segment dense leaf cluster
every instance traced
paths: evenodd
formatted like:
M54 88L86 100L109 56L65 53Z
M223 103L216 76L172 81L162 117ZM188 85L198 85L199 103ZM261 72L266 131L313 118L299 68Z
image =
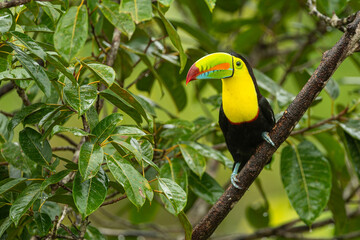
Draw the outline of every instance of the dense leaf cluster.
M0 106L0 239L30 239L32 235L42 239L106 239L103 234L88 221L97 209L120 204L132 205L142 214L140 219L132 222L146 222L154 219L159 205L179 219L187 239L191 236L192 227L187 215L198 211L199 198L210 204L215 203L224 190L214 177L220 164L231 170L232 164L225 150L223 137L212 112L216 113L221 101L221 85L214 81L197 83L195 90L185 91L184 82L186 71L193 62L207 53L232 49L246 55L256 68L254 72L262 93L269 98L275 112L280 115L316 67L319 54L313 54L314 50L327 50L321 40L333 39L338 33L308 15L308 11L304 3L283 0L275 1L186 0L182 1L162 0L123 0L119 2L110 0L56 1L35 1L8 9L0 9L0 99L13 90L18 94L11 96L22 104L10 109ZM359 89L343 88L348 85L359 86L358 78L330 79L325 89L326 93L320 96L281 149L281 179L291 204L304 224L311 225L324 212L330 210L336 226L334 234L343 234L359 230L359 214L346 221L351 201L359 199L360 153ZM269 203L259 181L258 186L265 201L259 205L248 206L246 212L249 223L255 228L269 227ZM335 13L345 17L360 7L357 1L318 1L318 8L325 14ZM178 117L190 104L188 100L196 101L186 92L193 92L203 105L204 112L190 118ZM173 103L158 102L151 97L157 94L169 96ZM356 68L360 69L360 56L354 55L352 59ZM320 108L329 110L331 118L324 113L312 114ZM347 107L339 98L343 95L352 95L346 101Z

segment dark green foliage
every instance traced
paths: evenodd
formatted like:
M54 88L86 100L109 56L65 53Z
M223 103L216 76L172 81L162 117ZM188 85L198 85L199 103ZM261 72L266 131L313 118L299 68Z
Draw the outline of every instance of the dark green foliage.
M32 1L24 5L0 9L0 239L61 239L61 235L68 239L115 239L106 232L111 228L121 228L125 238L134 233L164 239L191 238L192 228L210 204L214 204L224 192L233 163L227 150L218 123L218 111L221 100L221 81L200 81L189 87L184 86L187 71L194 62L208 53L233 50L245 55L251 64L261 93L268 99L274 110L276 117L280 117L316 68L322 53L339 39L339 31L323 24L315 16L310 16L304 1L200 0L170 0L116 0L56 1ZM279 149L273 158L271 170L263 178L264 188L259 184L260 195L256 192L251 202L239 204L236 221L217 234L244 233L242 224L246 221L255 229L273 227L289 213L277 208L279 192L285 191L292 206L302 221L299 225L312 225L317 238L316 223L319 218L335 222L334 234L323 238L359 232L359 214L349 215L349 210L359 206L360 150L359 78L360 56L356 52L332 78L316 101L295 128L294 133ZM320 12L330 17L335 13L344 18L360 9L357 0L317 0L317 6ZM282 179L284 186L274 186L273 179Z

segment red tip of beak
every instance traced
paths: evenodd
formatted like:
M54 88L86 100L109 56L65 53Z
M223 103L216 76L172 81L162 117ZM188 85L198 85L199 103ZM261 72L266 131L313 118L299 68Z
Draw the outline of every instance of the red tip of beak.
M186 81L186 85L191 81L196 79L197 75L200 73L199 68L194 65L196 64L193 64L189 70L187 74Z

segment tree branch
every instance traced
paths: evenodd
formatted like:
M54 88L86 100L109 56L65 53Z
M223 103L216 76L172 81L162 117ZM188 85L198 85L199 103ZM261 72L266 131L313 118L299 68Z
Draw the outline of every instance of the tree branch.
M2 86L0 89L0 98L7 93L14 89L14 87L15 87L13 82L11 82L7 84Z
M241 198L269 160L278 147L286 140L297 123L326 84L332 75L345 58L354 52L360 37L360 12L358 12L353 22L347 26L346 31L333 48L324 53L320 64L303 88L299 93L280 119L270 133L271 138L277 147L275 148L265 142L261 144L242 170L237 176L241 189L237 189L231 184L224 193L206 215L193 230L192 239L208 239L223 220Z
M30 0L10 0L12 1L7 1L0 3L0 9L13 7L18 6L29 3L30 2L32 1ZM36 1L54 1L52 0L33 0Z

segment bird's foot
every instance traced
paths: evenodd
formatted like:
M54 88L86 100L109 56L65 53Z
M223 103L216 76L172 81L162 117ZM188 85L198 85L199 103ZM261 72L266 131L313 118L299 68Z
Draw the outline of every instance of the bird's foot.
M267 142L274 147L275 147L275 145L273 141L271 139L268 132L263 132L262 134L262 138Z
M233 186L238 189L243 189L236 183L240 181L236 178L236 174L237 175L240 165L240 163L236 163L234 167L234 169L231 175L231 178L230 179Z

